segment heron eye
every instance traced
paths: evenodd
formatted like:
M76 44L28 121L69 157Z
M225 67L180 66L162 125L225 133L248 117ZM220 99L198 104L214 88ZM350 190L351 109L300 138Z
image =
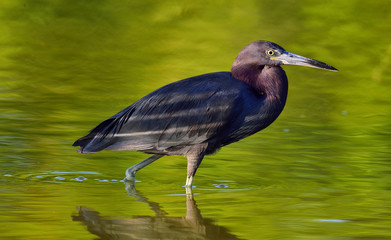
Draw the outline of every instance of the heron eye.
M275 52L272 50L268 50L266 51L267 55L271 56L275 55Z

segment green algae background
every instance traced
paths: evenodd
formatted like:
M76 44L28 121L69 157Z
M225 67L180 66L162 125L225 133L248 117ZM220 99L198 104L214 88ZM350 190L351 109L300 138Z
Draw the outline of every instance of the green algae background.
M262 1L258 0L226 1L122 1L1 0L0 8L0 238L9 239L317 239L391 239L391 67L391 1L376 1L341 0L335 1ZM186 199L184 185L187 161L181 156L165 157L137 173L137 195L129 196L122 181L125 169L148 156L138 152L105 152L89 155L79 155L71 144L99 123L155 89L171 82L203 73L229 70L236 55L244 46L255 40L269 40L281 45L288 51L325 62L339 69L338 73L294 66L284 66L290 85L287 104L282 114L271 126L259 133L222 149L218 153L205 158L195 178L194 202Z

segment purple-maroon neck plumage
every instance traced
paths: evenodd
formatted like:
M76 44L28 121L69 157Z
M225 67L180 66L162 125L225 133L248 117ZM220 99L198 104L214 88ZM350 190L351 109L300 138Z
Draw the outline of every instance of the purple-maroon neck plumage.
M244 82L250 86L258 92L266 95L266 101L272 103L279 103L277 104L272 104L281 106L281 111L285 104L287 96L288 87L288 83L286 75L283 69L278 65L262 65L261 60L259 57L259 49L252 49L252 46L247 46L237 57L234 62L232 66L231 73L235 78Z

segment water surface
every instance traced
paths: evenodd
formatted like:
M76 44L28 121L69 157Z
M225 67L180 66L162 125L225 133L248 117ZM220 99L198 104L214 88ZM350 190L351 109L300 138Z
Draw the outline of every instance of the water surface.
M179 1L109 1L55 1L3 0L0 4L0 211L0 236L5 239L285 239L391 239L391 233L391 139L390 16L391 1L257 1L253 0L201 2ZM165 157L138 173L137 191L130 197L122 181L126 168L148 156L138 152L103 152L91 155L78 154L71 144L97 124L158 87L183 78L215 71L228 71L237 53L248 43L259 39L277 42L289 51L329 63L341 71L337 73L301 67L285 66L290 85L286 108L276 122L262 132L224 148L216 154L205 158L195 178L194 201L186 197L184 187L186 163L184 157Z

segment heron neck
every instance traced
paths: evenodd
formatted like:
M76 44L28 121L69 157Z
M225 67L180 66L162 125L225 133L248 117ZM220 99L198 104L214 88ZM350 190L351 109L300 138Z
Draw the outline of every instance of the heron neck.
M281 103L277 105L284 107L287 98L288 84L287 78L285 73L283 69L279 66L254 66L249 65L245 66L233 66L231 72L235 78L244 82L250 86L258 92L266 95L266 101L275 102Z

